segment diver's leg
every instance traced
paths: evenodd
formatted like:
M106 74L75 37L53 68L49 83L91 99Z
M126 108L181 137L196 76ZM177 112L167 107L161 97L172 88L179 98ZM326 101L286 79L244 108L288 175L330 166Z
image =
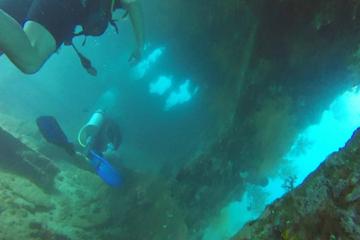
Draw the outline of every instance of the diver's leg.
M31 21L26 22L23 30L19 23L14 19L2 10L0 8L0 52L4 52L13 63L23 72L29 74L37 72L48 58L56 49L56 42L52 35L41 25L35 22Z
M52 34L43 26L40 24L34 21L27 21L24 26L24 31L28 38L32 47L36 50L38 63L36 67L39 69L46 61L56 50L56 41Z

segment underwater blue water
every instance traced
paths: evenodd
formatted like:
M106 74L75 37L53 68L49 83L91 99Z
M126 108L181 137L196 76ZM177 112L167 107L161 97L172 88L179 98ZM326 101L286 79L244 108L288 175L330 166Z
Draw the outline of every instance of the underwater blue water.
M62 47L45 65L37 75L28 76L21 73L4 57L0 57L0 91L1 95L0 108L4 112L35 125L35 119L41 115L51 115L56 117L72 140L76 141L78 132L94 111L105 105L110 109L112 115L120 125L123 136L123 143L120 149L121 164L131 169L148 173L171 174L188 162L216 131L213 113L209 111L203 90L206 79L199 81L194 73L188 71L182 66L183 56L176 56L172 39L155 37L162 27L151 22L151 15L156 13L155 4L144 2L146 24L150 26L144 58L137 66L131 66L127 61L134 45L133 32L128 19L119 22L120 34L116 34L111 27L99 38L88 38L86 45L82 47L83 37L78 37L75 42L81 52L91 59L98 72L98 77L92 77L82 68L76 55L70 47ZM323 114L319 123L308 127L300 134L292 147L284 157L284 163L279 168L277 176L269 176L269 184L265 187L249 185L241 200L229 203L215 219L205 232L204 240L228 239L234 234L247 222L259 216L265 205L282 196L286 191L283 186L284 180L290 177L296 177L296 185L300 184L308 174L312 171L332 152L343 146L356 127L360 125L360 94L358 89L352 89L339 96ZM176 38L185 36L172 36Z
M77 132L82 125L96 109L103 95L110 91L117 99L117 103L114 107L113 114L118 120L122 130L124 139L121 153L123 161L128 167L152 171L159 171L165 163L174 168L181 166L186 160L186 156L196 149L204 134L212 123L213 118L201 104L201 90L189 72L179 72L177 68L178 60L171 52L171 43L164 39L160 42L149 37L143 60L137 66L132 66L127 62L134 45L133 33L129 19L119 22L120 35L117 35L113 29L109 28L105 34L99 38L88 37L85 47L81 47L84 37L75 38L75 44L83 54L89 58L98 71L98 77L92 77L82 68L76 55L71 47L61 47L58 53L54 54L36 76L27 76L21 73L4 57L0 58L0 89L2 93L2 100L3 110L22 119L33 121L39 115L52 115L56 117L73 140L76 138ZM156 30L156 25L148 30L148 35L152 36ZM150 14L151 8L144 5L145 15ZM147 25L151 25L151 21L147 21ZM167 68L163 67L165 61Z

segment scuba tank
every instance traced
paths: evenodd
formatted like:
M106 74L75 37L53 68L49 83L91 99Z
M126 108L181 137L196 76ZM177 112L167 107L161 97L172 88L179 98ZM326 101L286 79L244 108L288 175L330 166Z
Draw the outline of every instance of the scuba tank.
M120 128L118 124L114 120L109 118L105 118L104 114L105 114L103 110L99 109L100 110L95 111L88 121L80 130L78 134L78 142L82 147L92 149L98 152L104 152L108 150L112 150L114 151L118 149L122 141L122 136Z
M78 142L82 147L86 147L88 144L89 138L96 136L100 130L104 122L104 112L100 109L99 109L91 116L89 120L80 130L78 136Z

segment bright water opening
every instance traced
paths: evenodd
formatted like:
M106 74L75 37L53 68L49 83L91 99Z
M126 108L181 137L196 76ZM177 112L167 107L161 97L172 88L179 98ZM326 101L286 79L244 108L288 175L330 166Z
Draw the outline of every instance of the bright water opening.
M221 211L221 215L206 231L203 240L210 240L228 239L243 227L245 223L258 217L267 205L283 195L286 191L284 187L284 183L287 179L291 178L295 179L295 186L301 184L306 177L320 165L328 155L342 147L350 138L353 133L360 125L360 88L353 88L335 99L328 109L323 112L320 122L310 126L300 133L290 150L283 158L287 160L279 167L278 176L269 179L269 184L265 187L249 185L241 201L231 203ZM261 209L254 207L254 199L262 199L263 201Z

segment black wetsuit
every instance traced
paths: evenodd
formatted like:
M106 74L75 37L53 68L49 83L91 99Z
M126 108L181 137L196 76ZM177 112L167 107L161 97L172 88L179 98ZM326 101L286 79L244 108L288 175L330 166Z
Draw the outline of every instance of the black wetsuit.
M112 119L108 118L105 118L105 120L101 128L95 137L94 140L92 148L94 150L98 153L102 153L106 151L109 143L113 144L114 150L117 150L122 142L122 136L121 132L120 127L116 121Z
M1 9L14 18L23 26L26 21L30 20L38 23L45 27L52 35L56 41L57 47L58 47L73 36L73 33L76 26L85 22L84 20L94 13L90 13L89 9L83 6L82 0L0 0L0 9ZM104 0L90 0L93 6ZM105 31L108 21L106 24L101 24L105 29L101 29Z
M0 8L18 21L22 26L26 21L30 20L38 23L45 27L52 35L55 39L58 48L66 39L70 38L76 25L79 25L84 15L84 8L82 5L80 0L0 0Z

